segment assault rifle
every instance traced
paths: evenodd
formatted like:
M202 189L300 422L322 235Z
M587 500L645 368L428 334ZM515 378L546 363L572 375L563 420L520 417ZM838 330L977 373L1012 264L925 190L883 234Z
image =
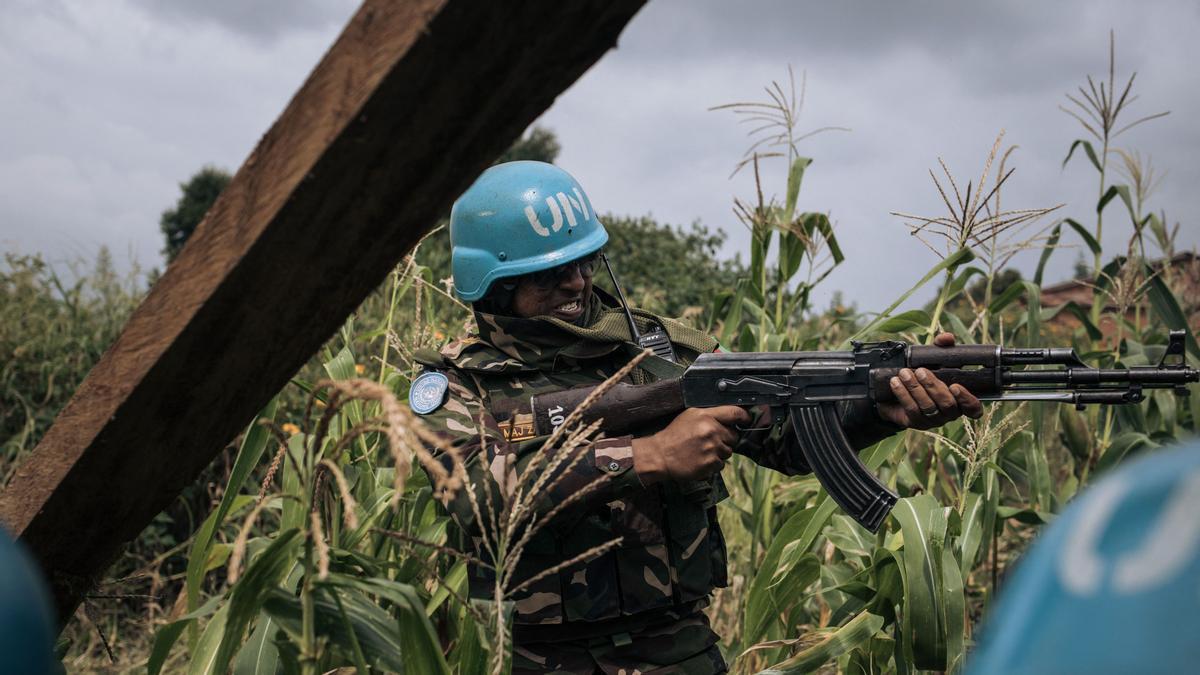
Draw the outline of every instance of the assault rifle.
M743 406L769 405L773 424L790 418L800 447L815 476L842 509L870 531L876 532L898 498L861 463L838 419L837 404L867 399L878 403L895 400L888 381L903 368L927 368L947 384L959 383L983 401L1031 401L1071 403L1082 409L1087 404L1129 404L1141 402L1149 389L1172 389L1177 396L1188 395L1187 384L1200 381L1200 371L1186 366L1184 331L1171 331L1163 356L1157 366L1101 369L1088 367L1071 348L1009 348L996 345L920 346L901 341L855 342L851 351L748 353L702 353L679 377L641 385L617 384L581 414L586 423L602 418L602 430L610 436L629 433L673 416L688 407ZM588 386L533 396L530 403L534 435L549 434L595 387ZM1027 366L1050 367L1030 370Z

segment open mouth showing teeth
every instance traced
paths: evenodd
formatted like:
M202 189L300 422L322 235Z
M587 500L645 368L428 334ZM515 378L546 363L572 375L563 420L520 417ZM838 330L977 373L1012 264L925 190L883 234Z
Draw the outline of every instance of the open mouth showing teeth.
M581 302L577 300L575 300L562 304L555 308L556 311L564 313L573 313L579 311L581 308Z

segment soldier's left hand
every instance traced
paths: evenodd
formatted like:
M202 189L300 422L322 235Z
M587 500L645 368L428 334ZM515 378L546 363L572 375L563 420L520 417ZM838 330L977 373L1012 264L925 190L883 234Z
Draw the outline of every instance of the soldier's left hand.
M979 418L982 414L982 406L979 400L964 387L956 383L948 386L929 370L924 368L913 369L905 368L889 381L891 389L896 398L896 402L878 403L877 408L881 417L903 427L919 429L927 429L939 426L965 415L972 418ZM940 347L952 347L956 343L953 334L945 332L935 337L934 344Z

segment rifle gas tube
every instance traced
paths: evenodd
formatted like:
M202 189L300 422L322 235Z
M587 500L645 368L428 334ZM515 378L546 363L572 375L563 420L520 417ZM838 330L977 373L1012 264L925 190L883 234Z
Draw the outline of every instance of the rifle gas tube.
M1187 384L1200 381L1200 371L1186 366L1184 331L1171 331L1161 360L1156 366L1101 369L1087 367L1071 348L1008 348L996 345L922 346L899 341L855 343L850 351L701 354L680 378L642 385L618 384L583 413L585 424L602 418L602 430L609 436L630 433L681 411L684 407L769 406L776 424L790 417L800 448L816 477L840 507L870 531L877 531L898 497L867 470L848 441L837 412L839 403L863 400L882 402L895 400L887 382L903 368L928 368L947 384L960 383L983 401L1021 401L1062 402L1077 405L1139 403L1148 389L1170 389L1180 397L1188 394ZM531 397L530 409L510 412L532 414L537 435L551 433L553 419L561 419L581 403L593 387L582 387ZM1027 370L1027 366L1041 366L1045 369Z

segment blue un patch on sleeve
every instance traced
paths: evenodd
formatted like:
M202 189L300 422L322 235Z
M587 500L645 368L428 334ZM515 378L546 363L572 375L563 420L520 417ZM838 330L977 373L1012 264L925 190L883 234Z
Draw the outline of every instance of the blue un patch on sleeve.
M418 414L423 415L433 412L444 403L449 385L448 377L441 373L434 370L423 374L416 378L411 385L409 395L409 403L412 410Z

